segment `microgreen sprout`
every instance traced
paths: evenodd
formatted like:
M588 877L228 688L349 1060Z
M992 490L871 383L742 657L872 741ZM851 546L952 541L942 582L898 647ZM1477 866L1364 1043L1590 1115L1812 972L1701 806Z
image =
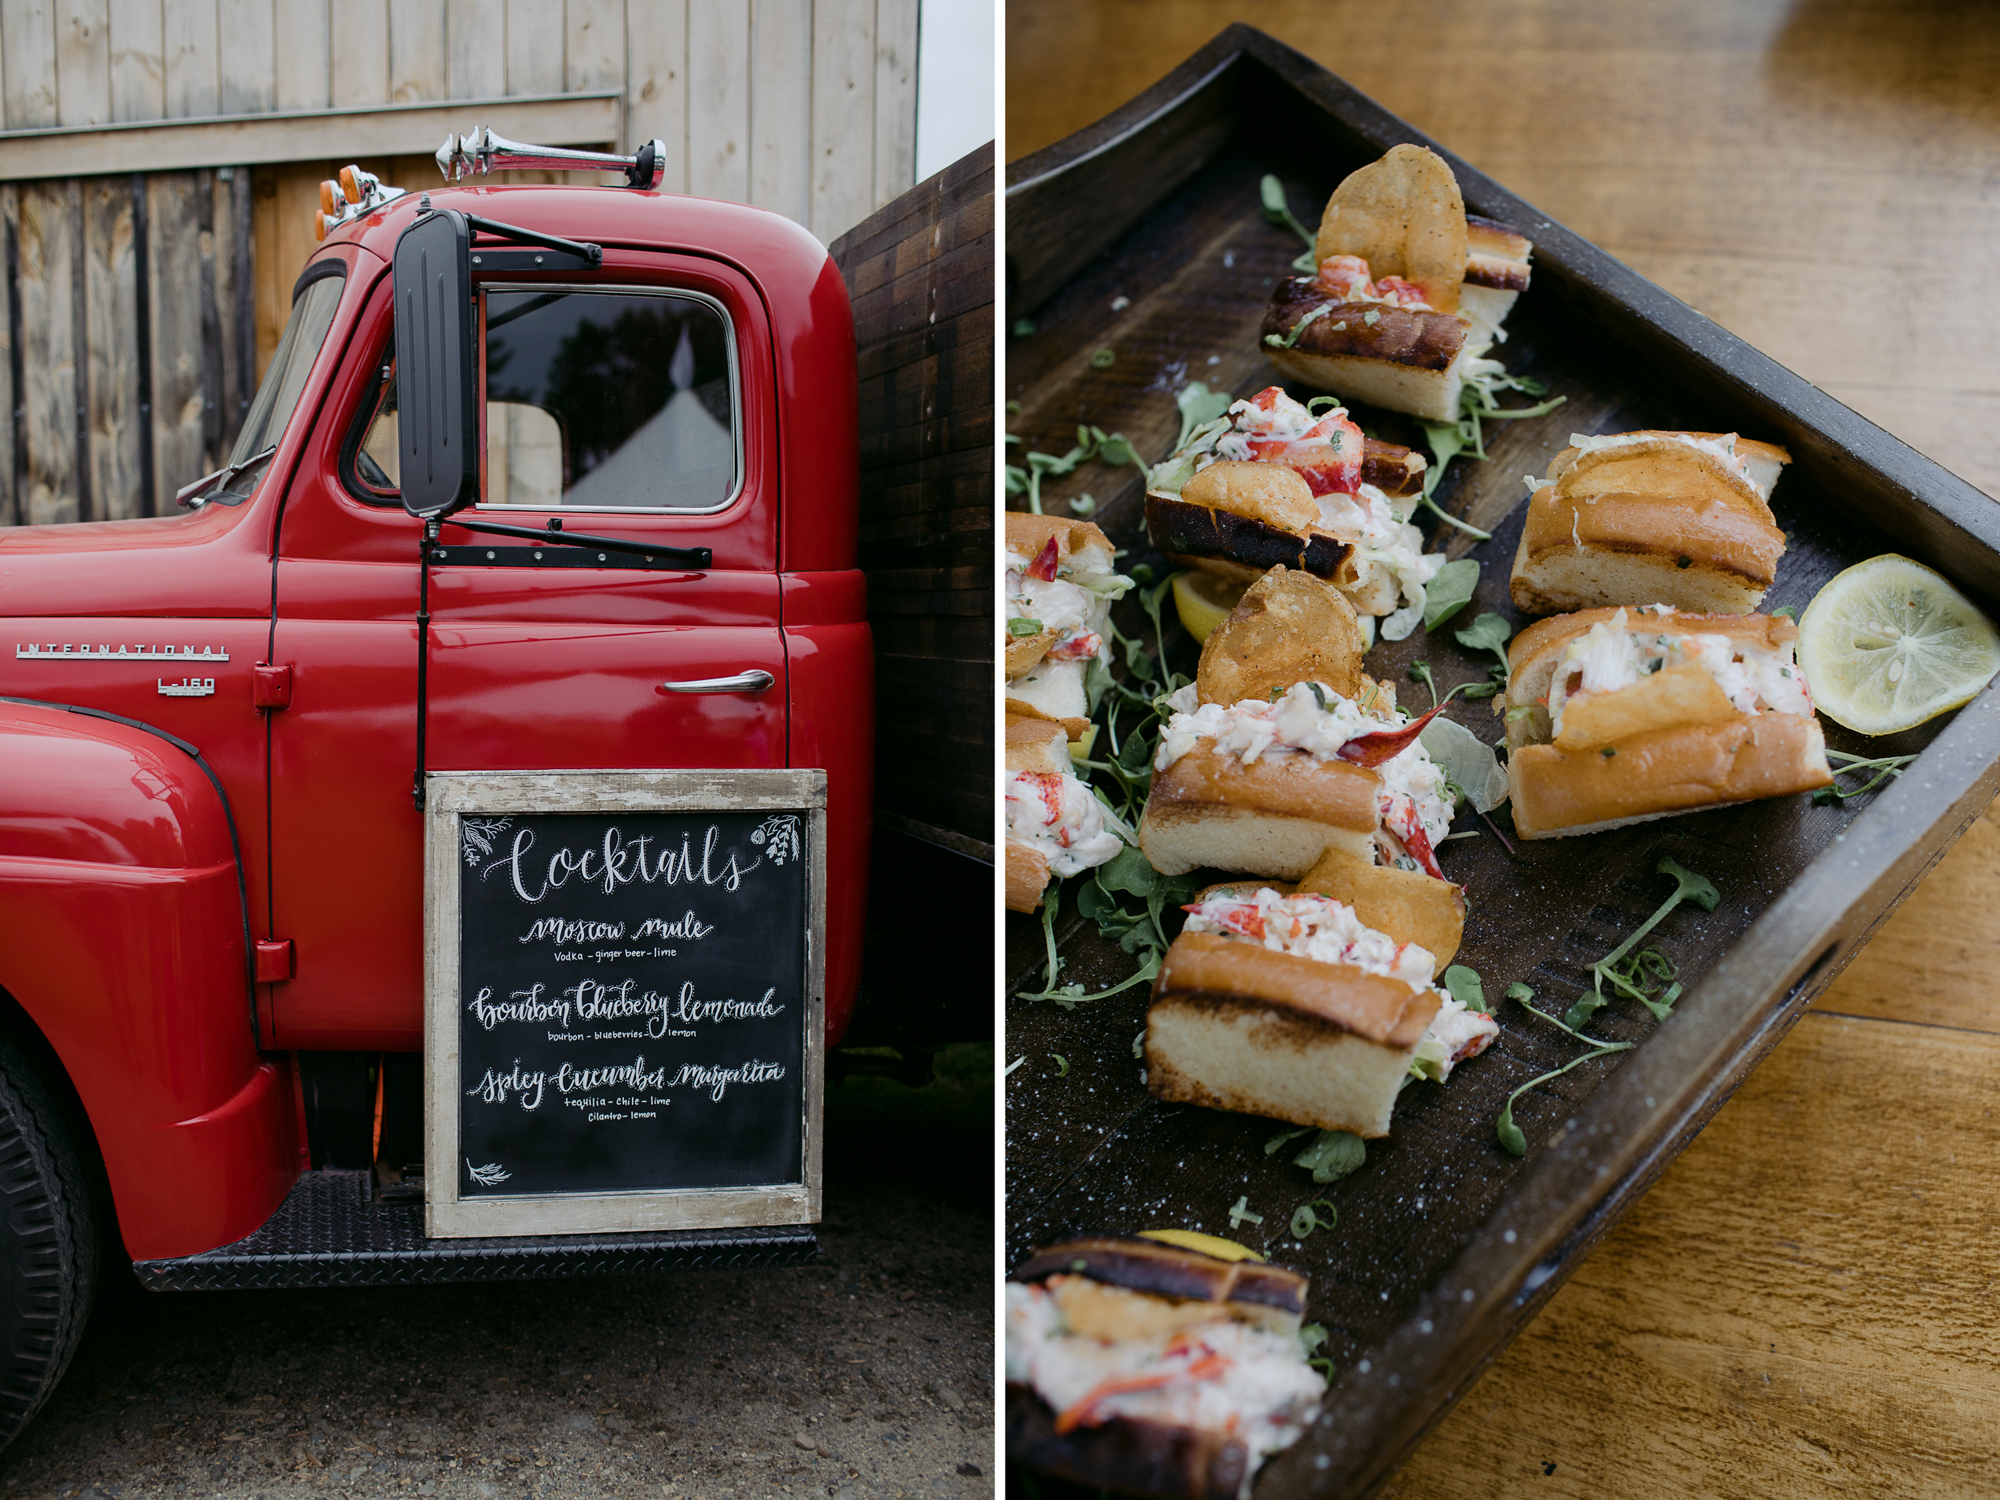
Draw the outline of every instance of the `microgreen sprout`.
M1237 1228L1244 1222L1260 1225L1264 1222L1262 1215L1250 1210L1247 1205L1247 1194L1239 1197L1227 1213L1232 1230Z
M1290 209L1285 190L1279 178L1272 174L1265 174L1260 181L1260 191L1263 213L1267 220L1280 227L1289 227L1301 237L1307 248L1294 260L1293 269L1309 275L1317 270L1316 235L1297 219Z
M1829 759L1846 762L1833 770L1836 777L1874 770L1878 773L1863 785L1853 788L1842 788L1837 783L1815 790L1811 799L1814 806L1836 805L1852 798L1872 793L1888 781L1900 775L1905 767L1917 757L1910 755L1867 759L1828 749L1825 753Z
M1060 456L1034 451L1025 451L1022 464L1007 464L1004 472L1006 493L1010 496L1026 495L1030 513L1042 515L1041 483L1045 477L1067 475L1092 458L1112 466L1128 464L1144 467L1131 443L1120 434L1107 434L1095 426L1081 425L1077 429L1076 442L1068 452ZM1007 442L1022 445L1018 435L1008 434ZM1094 500L1089 508L1095 510Z
M1331 1230L1336 1226L1338 1217L1336 1206L1328 1200L1322 1199L1299 1205L1291 1217L1289 1227L1290 1233L1296 1241L1303 1242L1317 1229ZM1326 1212L1322 1218L1319 1211L1322 1207Z
M1066 1077L1069 1071L1069 1064L1067 1058L1059 1054L1048 1054L1058 1065L1057 1077Z
M1499 665L1496 681L1501 688L1508 684L1509 662L1505 646L1512 633L1512 628L1503 616L1490 612L1479 615L1468 629L1454 632L1454 637L1462 647L1476 651L1483 650L1492 652L1497 658Z

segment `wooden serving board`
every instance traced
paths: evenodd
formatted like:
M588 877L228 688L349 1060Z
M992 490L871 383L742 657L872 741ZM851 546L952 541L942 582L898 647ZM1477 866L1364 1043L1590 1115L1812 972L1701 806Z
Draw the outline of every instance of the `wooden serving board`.
M1481 971L1490 1000L1521 979L1557 1014L1588 982L1587 970L1672 890L1653 870L1663 852L1713 879L1723 898L1713 915L1684 907L1654 934L1690 987L1668 1022L1620 1005L1600 1014L1594 1033L1644 1044L1526 1094L1514 1113L1531 1146L1519 1162L1496 1146L1492 1121L1508 1092L1578 1051L1557 1032L1503 1006L1501 1041L1444 1086L1412 1085L1364 1169L1329 1189L1263 1147L1275 1123L1157 1103L1146 1094L1132 1049L1146 1008L1143 988L1072 1010L1009 1001L1009 1119L1009 1258L1070 1233L1179 1225L1234 1235L1309 1273L1337 1372L1325 1422L1263 1475L1260 1495L1359 1493L1374 1487L1718 1106L1994 793L2000 722L1990 691L1965 710L1893 740L1861 740L1827 723L1830 746L1870 754L1925 752L1908 775L1876 798L1820 809L1801 796L1505 852L1491 836L1451 842L1442 858L1473 899L1461 961ZM1172 394L1189 377L1245 396L1276 379L1255 339L1266 296L1302 245L1259 213L1257 178L1277 171L1308 222L1338 178L1400 140L1426 141L1310 62L1249 28L1234 27L1156 88L1099 124L1012 167L1007 211L1011 319L1029 318L1035 331L1009 341L1010 429L1036 451L1065 452L1080 421L1125 434L1149 460L1165 455L1179 427ZM1485 673L1449 636L1483 609L1509 616L1505 585L1525 486L1572 433L1650 426L1730 430L1787 444L1795 458L1773 501L1791 545L1766 607L1802 606L1833 572L1884 550L1919 556L1986 602L2000 594L2000 523L1991 502L1454 160L1469 205L1535 240L1535 282L1515 312L1501 358L1569 399L1550 417L1492 428L1488 463L1455 462L1439 499L1496 536L1470 552L1486 565L1478 597L1443 630L1371 652L1369 669L1391 679L1426 658L1444 685ZM1144 542L1137 472L1088 465L1042 488L1047 509L1088 490L1130 566L1166 567ZM1064 906L1058 924L1069 979L1097 988L1131 973L1131 962ZM1009 917L1009 993L1041 987L1042 932L1036 919ZM1323 1196L1338 1205L1340 1228L1297 1244L1285 1229L1296 1205ZM1414 423L1357 409L1374 434L1422 447ZM1477 703L1452 714L1498 737L1498 723ZM1264 1223L1228 1221L1239 1197Z

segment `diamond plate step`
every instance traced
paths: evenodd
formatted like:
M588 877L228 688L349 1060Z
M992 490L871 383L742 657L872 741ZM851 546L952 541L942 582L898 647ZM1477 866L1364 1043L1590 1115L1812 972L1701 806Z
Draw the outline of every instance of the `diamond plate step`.
M140 1282L152 1291L386 1285L569 1277L701 1269L744 1269L802 1265L818 1258L818 1244L811 1225L558 1236L434 1239L425 1236L421 1202L373 1202L368 1171L323 1171L304 1174L266 1225L240 1241L195 1256L134 1262Z

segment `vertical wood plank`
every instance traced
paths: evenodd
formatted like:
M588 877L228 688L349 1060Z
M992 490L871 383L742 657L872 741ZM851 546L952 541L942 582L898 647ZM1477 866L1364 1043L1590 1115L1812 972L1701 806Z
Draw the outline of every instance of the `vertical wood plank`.
M219 111L218 23L217 0L162 0L165 71L165 113L169 119L213 115Z
M872 209L875 58L875 0L815 0L813 21L812 190L810 228L822 241L830 241L862 219Z
M100 519L130 518L144 513L140 463L143 429L137 361L137 295L133 203L128 177L90 178L83 187L87 285L88 445L94 513Z
M219 0L218 23L219 99L223 114L267 113L274 107L275 47L275 23L274 0Z
M0 370L0 525L19 525L25 519L17 501L16 481L19 431L18 391L20 387L21 358L18 343L19 310L18 305L16 237L17 228L16 189L11 185L0 185L0 274L5 277L4 296L0 296Z
M99 518L92 479L88 412L90 407L87 249L81 179L69 179L64 185L70 250L71 386L72 414L75 449L72 471L76 496L76 520L86 522Z
M870 211L887 203L915 184L916 160L917 80L920 0L877 0L875 49L876 61L873 137L873 189Z
M565 15L566 86L571 92L622 87L625 81L625 5L622 0L567 0ZM707 8L707 0L698 8Z
M19 188L18 272L26 437L25 520L34 525L77 519L75 472L76 447L72 225L68 183L39 181Z
M251 180L248 166L233 169L230 216L231 227L230 320L231 339L230 380L231 408L225 427L225 440L232 448L254 396L256 384L256 332Z
M199 366L201 398L201 472L208 472L221 466L220 450L223 424L223 344L216 272L215 187L213 170L205 168L196 170L194 202L200 326Z
M331 101L331 21L329 0L276 0L274 19L274 73L276 109L283 110L324 109Z
M58 123L58 98L54 0L0 0L0 91L4 92L6 129L54 126Z
M101 124L111 121L109 0L55 0L55 27L58 109L58 123L69 126Z
M160 494L166 497L209 470L203 465L203 411L200 247L194 172L152 173L148 183L149 246L153 263L151 291L155 475Z
M280 191L279 176L283 169L276 166L260 166L252 169L251 223L255 246L253 257L254 285L254 380L261 382L282 328L286 310L277 259L277 246Z
M505 92L510 95L545 95L562 93L564 82L564 29L562 8L545 0L505 0L504 17L505 53ZM658 9L641 0L637 12Z
M162 0L109 0L110 87L111 119L118 121L156 120L165 116L165 71Z
M647 140L658 138L667 149L662 189L669 192L689 192L687 50L688 0L662 0L632 5L628 14L629 60L625 106L626 136L623 149L635 150Z
M506 92L507 62L506 14L502 0L446 0L447 88L450 99L494 98Z
M152 421L153 404L151 299L152 283L148 228L146 175L142 173L132 173L125 188L131 206L134 313L133 331L140 514L151 517L162 513L162 506L156 481Z
M688 126L689 189L694 195L741 202L750 198L749 116L750 78L750 5L747 0L704 0L690 8L688 20Z
M446 98L446 61L445 10L433 0L389 0L390 103L407 103Z
M810 215L811 178L812 0L758 0L752 13L749 63L751 176L749 202L806 224Z
M387 103L390 98L389 25L387 0L330 0L329 32L331 103L335 108Z

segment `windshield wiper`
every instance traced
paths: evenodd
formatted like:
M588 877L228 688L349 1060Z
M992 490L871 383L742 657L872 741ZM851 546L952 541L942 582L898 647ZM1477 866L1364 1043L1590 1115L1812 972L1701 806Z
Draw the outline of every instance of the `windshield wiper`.
M206 492L226 483L271 458L276 451L276 443L239 462L235 462L194 481L178 490L175 497L176 504L183 507L191 507L197 504Z

